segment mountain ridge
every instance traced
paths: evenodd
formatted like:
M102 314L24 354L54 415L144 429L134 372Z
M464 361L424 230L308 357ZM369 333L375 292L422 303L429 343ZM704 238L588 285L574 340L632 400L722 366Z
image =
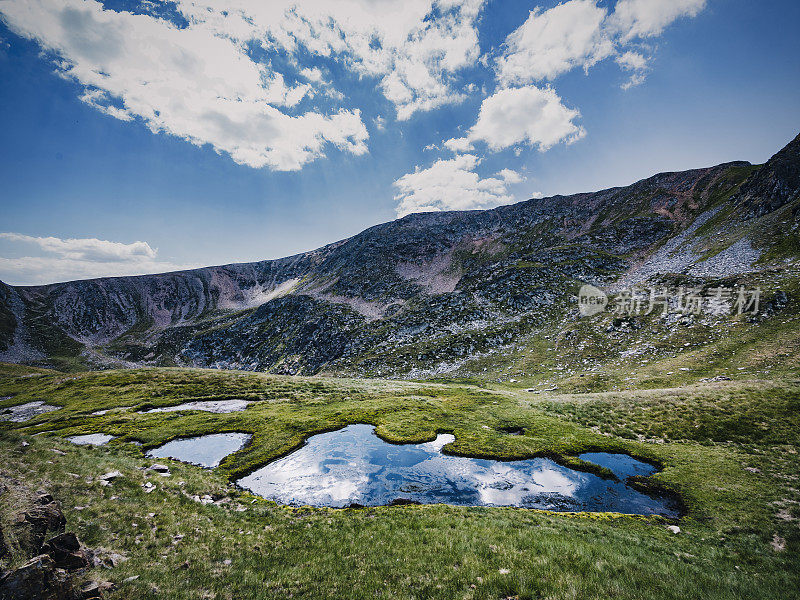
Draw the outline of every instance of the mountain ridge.
M450 360L494 351L530 333L532 324L567 315L576 284L584 282L608 287L617 282L634 283L675 271L687 277L714 278L754 273L768 265L782 265L796 256L800 151L800 135L761 167L738 160L710 167L657 174L630 185L592 192L533 199L488 210L418 213L378 225L318 249L283 258L139 276L99 278L20 288L0 283L0 360L41 364L125 365L140 364L213 366L295 373L337 372L394 375ZM395 363L396 354L442 337L435 350ZM783 215L789 206L794 229L781 233Z

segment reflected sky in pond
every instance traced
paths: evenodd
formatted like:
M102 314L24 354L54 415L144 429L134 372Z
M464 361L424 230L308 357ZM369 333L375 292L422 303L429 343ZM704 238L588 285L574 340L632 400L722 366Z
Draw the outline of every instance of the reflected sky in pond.
M97 434L90 434L73 436L66 438L71 442L80 445L90 445L99 446L107 443L115 437L113 436L105 434L95 433Z
M252 402L240 399L232 399L228 400L196 401L189 402L174 406L156 408L144 411L142 411L143 414L172 412L196 410L222 414L243 411Z
M266 498L285 504L343 507L354 503L367 506L387 504L396 499L406 499L424 503L441 503L476 506L513 506L564 511L611 511L623 513L677 515L677 507L667 499L650 497L629 487L622 481L605 480L595 475L572 470L543 457L519 461L501 461L448 456L441 453L441 447L455 439L452 435L441 433L433 443L392 445L376 437L372 425L352 425L338 431L312 436L303 447L239 480L238 484ZM652 467L629 457L622 459L607 454L617 469L635 470L635 474L649 474L655 471ZM605 460L603 455L592 453L593 463Z
M222 433L174 440L148 452L146 456L158 458L171 458L211 468L218 465L224 457L237 451L245 445L251 436L244 433Z

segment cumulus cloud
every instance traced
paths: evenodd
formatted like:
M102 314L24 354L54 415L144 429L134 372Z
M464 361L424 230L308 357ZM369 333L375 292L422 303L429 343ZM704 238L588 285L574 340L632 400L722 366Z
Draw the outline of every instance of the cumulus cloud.
M681 17L695 17L706 5L706 0L618 0L614 13L610 19L609 28L619 33L625 41L629 40L635 37L647 37L660 35L665 28Z
M677 18L698 14L707 0L619 0L612 12L595 0L569 0L546 10L535 8L521 25L506 38L501 55L493 62L479 50L478 23L486 0L267 0L176 0L174 6L181 25L169 21L158 3L142 4L143 14L105 8L99 0L6 0L0 3L0 17L11 30L36 42L49 54L61 75L82 85L80 100L114 118L127 121L139 119L149 128L200 145L209 144L242 165L292 171L335 150L356 155L367 154L369 134L357 106L344 108L348 98L324 77L334 65L358 76L394 105L397 118L405 121L417 113L460 101L477 90L475 82L464 81L462 75L477 64L494 66L499 87L494 96L507 87L525 88L612 57L631 74L628 86L644 81L646 67L635 67L631 61L642 55L630 47L635 39L658 35ZM453 139L446 147L455 152L470 152L472 137ZM544 150L548 145L527 134L524 139ZM563 139L572 139L582 131L576 128ZM336 109L319 107L332 102Z
M315 55L336 59L359 74L378 78L380 91L396 106L398 119L409 119L415 112L428 110L463 99L464 95L454 90L450 80L457 71L474 64L480 55L476 23L485 0L407 0L401 2L366 0L271 0L267 3L248 0L179 0L178 8L194 24L202 24L221 35L230 35L237 39L256 39L294 54L299 48Z
M427 169L417 169L412 173L407 174L395 181L394 185L400 192L394 197L398 204L396 211L399 218L411 213L450 210L468 210L492 207L513 202L513 198L509 193L508 186L524 180L519 174L509 169L505 169L499 173L499 177L481 178L474 170L480 163L480 158L471 154L464 154L448 160L439 160Z
M472 142L466 137L461 138L453 138L445 141L444 146L449 150L454 153L462 153L471 151L473 148Z
M599 7L594 0L571 0L543 12L538 8L532 11L527 20L506 38L506 51L497 61L497 76L500 82L505 85L529 83L540 80L551 79L578 66L586 68L611 55L615 49L613 43L603 28L607 13L606 9Z
M696 16L705 6L707 0L619 0L611 14L595 0L570 0L545 11L538 8L530 12L526 21L506 38L502 55L497 59L495 67L497 79L502 86L520 85L552 79L575 68L587 70L600 61L614 56L622 68L638 71L633 77L641 76L645 65L636 65L630 61L644 59L643 55L630 49L629 45L633 39L660 35L666 27L681 17Z
M483 100L477 120L465 136L444 141L444 146L455 153L473 151L475 142L482 141L493 151L514 147L518 155L522 143L545 151L559 143L571 144L586 135L585 129L575 121L581 116L579 111L567 107L552 87L538 87L535 82L551 80L576 68L588 69L600 61L613 57L622 70L631 74L621 88L626 89L645 82L649 58L630 43L633 38L659 35L665 27L681 16L695 16L705 5L705 0L619 0L612 12L598 4L598 0L568 0L547 10L533 9L522 25L507 36L501 54L493 64L498 85L494 93Z
M552 88L540 88L530 85L525 87L500 89L482 102L477 121L465 138L456 138L445 143L449 147L459 148L480 141L485 142L491 150L496 151L523 143L544 151L561 142L570 144L582 138L585 134L584 128L574 122L580 117L579 111L565 106L560 98Z
M521 174L511 169L505 168L496 174L507 183L510 184L515 184L523 182L526 179Z
M0 280L15 285L34 285L79 279L164 272L192 268L198 265L181 265L158 259L157 251L144 241L125 243L90 238L66 239L55 237L37 237L16 233L0 233L0 240L4 240L7 246L21 247L25 255L26 248L38 251L38 255L26 255L14 257L0 257Z
M4 21L17 33L34 40L57 57L61 74L84 85L83 101L118 119L129 120L138 116L154 132L165 132L185 139L197 145L210 144L219 152L228 153L238 164L292 171L323 155L327 143L357 155L366 153L367 131L357 110L341 110L330 115L308 112L292 116L280 108L296 106L311 89L308 84L289 86L281 74L249 59L244 47L232 37L198 23L182 29L164 20L145 15L107 10L96 0L9 0L0 6Z

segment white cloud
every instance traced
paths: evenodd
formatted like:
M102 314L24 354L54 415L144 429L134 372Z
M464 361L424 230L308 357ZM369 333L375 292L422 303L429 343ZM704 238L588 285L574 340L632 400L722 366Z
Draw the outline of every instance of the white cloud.
M627 51L617 56L615 60L620 66L622 68L626 70L643 70L647 68L648 62L647 58L640 53L632 51Z
M543 12L538 9L533 10L524 24L509 35L506 40L506 51L497 61L497 78L504 85L525 84L540 80L551 79L578 66L586 68L611 55L614 49L613 43L602 27L607 13L605 9L597 6L595 0L571 0Z
M417 111L428 110L463 99L463 95L453 90L449 80L459 70L473 65L480 55L476 22L485 0L407 0L400 2L385 0L271 0L267 2L253 2L249 0L179 0L178 7L193 24L201 24L222 35L229 35L236 39L257 39L290 52L302 48L312 54L341 60L343 64L360 74L379 78L381 92L396 106L398 118L404 121Z
M426 212L448 210L467 210L492 207L513 202L513 197L508 194L508 185L517 181L520 176L511 170L504 170L499 177L481 179L474 171L481 161L476 155L464 154L449 160L439 160L427 169L417 169L412 173L406 174L394 182L399 191L395 198L398 203L396 210L398 217L417 212Z
M609 27L620 33L624 42L635 37L643 37L656 36L662 33L665 28L679 18L696 16L706 6L706 0L619 0L610 19Z
M55 237L37 237L14 233L0 233L0 240L5 240L7 245L23 247L33 247L39 254L14 257L0 257L0 280L13 285L36 285L55 282L89 278L156 273L193 268L199 265L181 265L157 259L157 251L146 242L138 241L128 244L91 238L75 239L63 239Z
M365 140L369 137L358 110L337 112L329 115L308 112L294 117L279 109L296 105L313 89L307 84L292 86L286 84L283 75L250 60L242 47L231 38L200 24L180 30L165 21L142 15L106 10L95 0L10 0L0 5L4 20L18 34L37 40L42 47L57 54L62 75L80 82L86 88L81 100L123 121L139 116L152 131L171 134L199 145L210 144L219 152L228 153L238 163L281 170L294 170L323 155L327 143L357 155L367 152Z
M506 168L496 174L507 183L510 184L515 184L523 182L525 179L525 177L513 170Z
M623 70L632 72L631 76L626 82L621 85L622 89L626 90L642 84L646 78L646 72L648 69L648 59L642 53L631 51L626 51L616 57L615 61Z
M462 153L471 151L473 148L471 141L465 137L460 138L453 138L448 140L444 142L444 146L452 152L455 153Z
M322 71L318 68L305 68L300 71L300 74L307 79L314 82L322 82L324 79Z
M680 17L697 15L705 6L707 0L619 0L611 14L598 4L597 0L570 0L545 11L533 10L526 21L506 38L504 52L496 61L495 69L498 80L502 86L522 85L544 80L550 80L577 67L587 70L601 60L614 56L623 69L636 71L630 81L643 81L646 58L640 53L628 48L633 39L660 35L666 27Z
M483 101L476 124L470 129L467 138L470 142L483 141L494 151L524 143L544 151L561 142L570 144L582 138L585 134L585 129L574 122L580 115L579 111L565 107L560 98L552 88L541 88L531 85L526 87L502 89Z
M76 260L109 261L117 261L151 259L155 259L157 252L147 242L139 241L127 244L90 238L74 239L63 239L55 237L37 237L8 232L2 232L0 238L13 242L18 242L36 245L43 251L59 255L63 257Z

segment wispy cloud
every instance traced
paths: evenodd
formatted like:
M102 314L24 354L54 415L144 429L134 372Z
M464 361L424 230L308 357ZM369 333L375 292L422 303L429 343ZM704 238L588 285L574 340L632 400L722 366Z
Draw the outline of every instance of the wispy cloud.
M9 232L0 233L0 239L20 257L0 257L0 280L13 285L33 285L78 279L164 272L192 268L199 265L182 265L159 259L157 249L152 248L147 242L139 241L124 243L91 238L65 239L50 236L38 237ZM32 249L38 255L28 254Z

